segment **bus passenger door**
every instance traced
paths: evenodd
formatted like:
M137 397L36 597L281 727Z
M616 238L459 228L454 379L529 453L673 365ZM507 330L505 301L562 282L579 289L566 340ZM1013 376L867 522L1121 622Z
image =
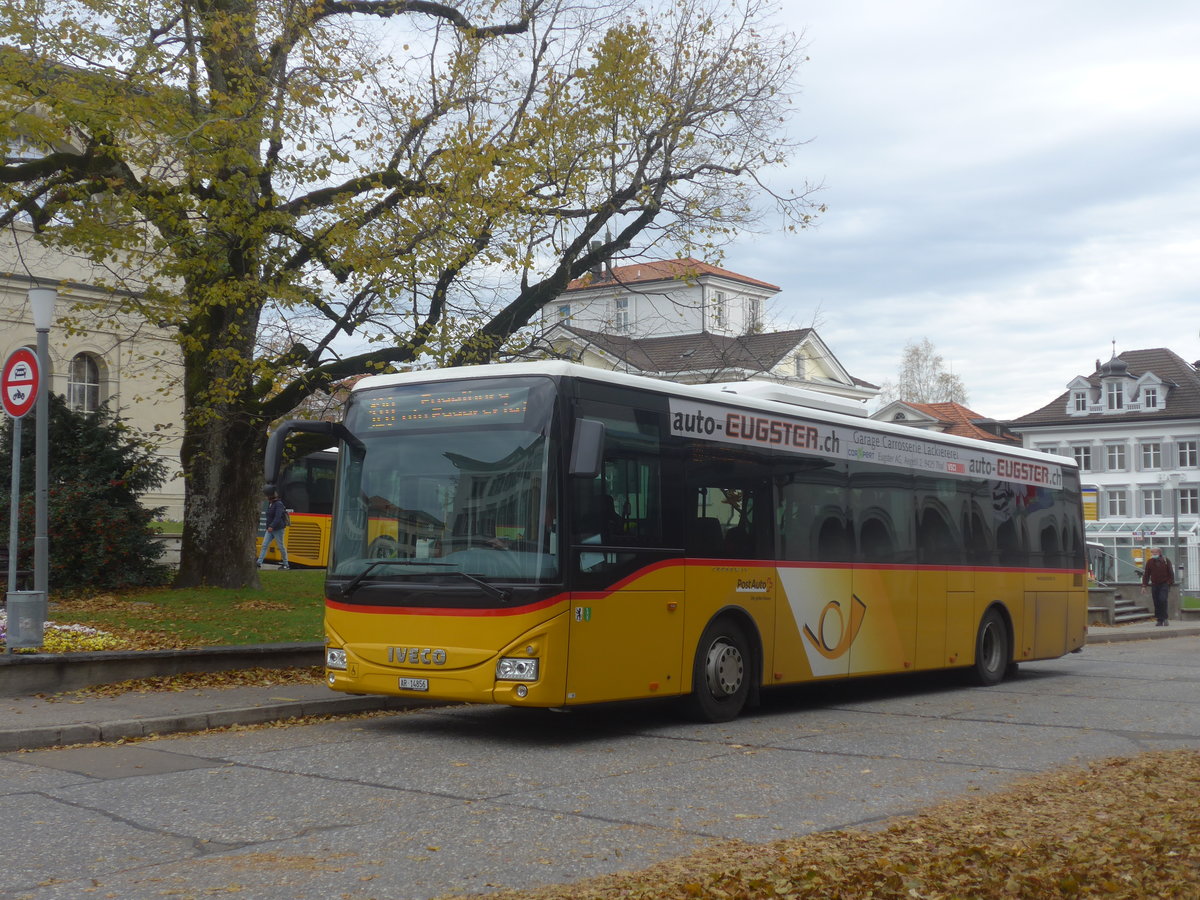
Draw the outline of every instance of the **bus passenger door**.
M566 697L567 704L609 701L678 694L681 688L684 611L683 568L678 566L661 566L643 574L637 574L649 560L641 554L625 551L599 553L574 547L572 553L590 567L590 574L607 579L623 570L633 577L628 584L602 591L573 593L570 609L569 658Z
M683 672L684 575L680 549L669 549L673 530L665 506L678 489L679 465L672 466L669 452L663 445L662 417L654 410L638 408L636 395L628 403L582 402L579 409L587 419L604 424L604 445L599 470L595 476L576 475L571 478L566 534L571 595L566 703L574 704L678 694Z

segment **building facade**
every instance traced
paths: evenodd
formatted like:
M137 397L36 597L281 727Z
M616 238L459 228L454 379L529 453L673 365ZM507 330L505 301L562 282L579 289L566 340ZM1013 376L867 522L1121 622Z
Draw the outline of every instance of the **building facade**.
M736 336L763 331L766 303L781 290L777 286L691 258L647 262L601 269L570 283L564 293L543 308L542 323L546 328L559 322L592 332L643 337L708 333L725 336Z
M1001 423L987 418L960 404L952 402L934 403L920 403L896 400L888 404L871 415L872 419L910 426L921 429L981 440L1022 446L1021 437L1010 431Z
M48 342L50 359L49 391L63 395L74 410L95 411L102 403L128 424L151 440L168 466L168 479L160 488L142 498L147 507L165 507L164 517L179 520L183 514L184 490L179 461L183 416L180 357L171 331L142 317L115 312L118 299L111 290L97 286L105 279L89 262L44 248L34 238L28 226L19 222L0 232L0 354L5 358L18 347L36 347L36 334L27 295L30 287L55 288L58 296Z
M755 381L766 381L806 388L864 403L878 395L879 387L849 374L813 328L766 331L764 307L780 288L765 282L689 258L643 263L601 270L571 283L563 294L542 309L544 335L556 354L590 366L650 376L685 384Z
M1084 482L1087 538L1099 550L1096 575L1103 581L1134 581L1150 547L1159 547L1177 568L1177 579L1189 592L1200 589L1198 542L1200 526L1200 364L1190 363L1165 348L1121 352L1102 365L1098 359L1093 374L1074 377L1063 394L1042 408L1007 423L1021 435L1025 446L1074 458L1079 464Z

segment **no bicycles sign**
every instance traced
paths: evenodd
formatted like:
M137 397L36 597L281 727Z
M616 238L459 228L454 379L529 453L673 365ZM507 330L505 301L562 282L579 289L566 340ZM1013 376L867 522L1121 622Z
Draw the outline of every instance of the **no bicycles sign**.
M10 354L5 362L0 387L4 409L12 418L21 418L32 409L36 401L40 376L37 358L34 352L26 348L20 348Z

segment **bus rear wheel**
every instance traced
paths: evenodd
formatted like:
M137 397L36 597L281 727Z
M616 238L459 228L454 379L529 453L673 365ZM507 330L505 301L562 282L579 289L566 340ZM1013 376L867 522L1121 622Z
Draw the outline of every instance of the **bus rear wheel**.
M731 618L716 619L707 626L697 646L693 670L693 689L688 701L688 711L693 718L709 722L727 722L737 717L744 707L750 692L753 668L749 642L743 628Z
M1003 616L993 607L987 611L981 620L977 636L973 677L977 683L984 686L993 685L1001 681L1007 673L1011 662L1011 649L1008 631Z

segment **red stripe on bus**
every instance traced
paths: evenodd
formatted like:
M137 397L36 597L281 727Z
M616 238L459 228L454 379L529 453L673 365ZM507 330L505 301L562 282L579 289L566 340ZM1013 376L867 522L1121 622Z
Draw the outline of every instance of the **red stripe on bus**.
M565 602L577 600L600 600L620 591L640 579L660 569L681 565L685 567L736 566L743 568L810 569L856 569L868 571L894 570L899 571L927 571L1012 574L1021 575L1039 574L1070 575L1083 574L1084 570L1073 569L949 566L905 564L871 564L776 561L729 559L677 559L655 562L627 576L608 588L598 591L561 592L545 599L521 606L490 609L469 609L459 608L366 606L343 603L326 598L325 606L341 611L380 614L471 617L503 617L530 613Z

